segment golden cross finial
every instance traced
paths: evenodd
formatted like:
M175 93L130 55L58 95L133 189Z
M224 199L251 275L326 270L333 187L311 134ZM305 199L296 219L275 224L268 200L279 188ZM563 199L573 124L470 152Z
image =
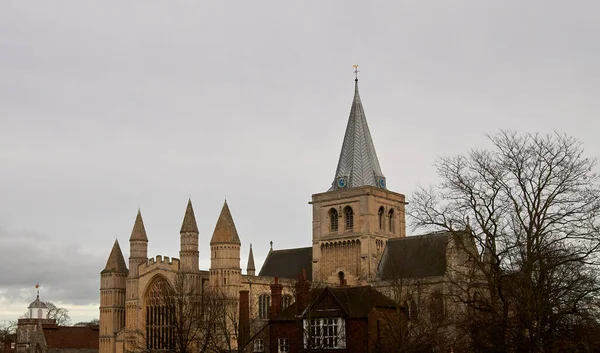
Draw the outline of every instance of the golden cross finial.
M354 64L356 65L353 65L355 77L355 81L358 81L358 75L359 71L358 68L358 64Z

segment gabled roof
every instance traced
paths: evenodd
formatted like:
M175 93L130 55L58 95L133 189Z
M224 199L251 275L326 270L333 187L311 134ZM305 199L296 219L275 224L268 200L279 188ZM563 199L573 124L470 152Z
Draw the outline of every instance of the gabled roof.
M353 287L343 286L341 287L332 287L318 288L311 290L309 307L305 314L314 317L338 315L342 315L351 318L360 318L367 317L373 308L396 308L396 303L381 293L371 286L361 286ZM295 320L296 308L296 301L278 315L275 321L284 321Z
M358 89L358 81L356 78L355 83L355 92L342 147L333 183L329 191L339 189L338 180L344 177L346 183L345 188L351 188L369 185L377 187L382 187L380 180L384 177L380 167L363 108Z
M279 250L271 250L268 255L259 273L259 276L265 276L295 279L302 271L302 269L306 270L307 280L312 280L312 247L306 247L304 248L298 248Z
M249 270L255 271L255 265L253 253L252 246L252 244L250 244L250 248L249 253L248 262L246 270L248 271Z
M180 233L198 233L198 229L193 209L191 201L189 198L188 202Z
M139 241L148 241L143 221L141 214L141 212L138 208L138 211L132 232L129 240L132 241L136 240Z
M241 244L233 219L227 203L227 201L225 201L216 225L211 239L210 244L225 243Z
M389 239L379 264L377 276L378 280L393 280L405 278L410 278L436 276L443 276L446 272L446 248L451 235L449 232L433 233L423 235Z
M128 270L121 250L119 245L118 240L115 240L114 244L104 269L101 273L106 273L111 272L127 274Z

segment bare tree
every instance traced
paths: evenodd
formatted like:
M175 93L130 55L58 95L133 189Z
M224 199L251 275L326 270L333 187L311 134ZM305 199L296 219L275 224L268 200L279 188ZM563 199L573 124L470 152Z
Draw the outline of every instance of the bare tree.
M596 159L584 158L582 144L572 137L556 134L548 136L502 132L489 138L493 145L492 150L472 150L466 155L442 158L437 163L437 171L442 180L439 186L417 191L414 195L408 213L417 228L443 229L455 233L466 234L462 246L476 270L475 274L462 273L469 278L469 286L458 286L459 297L468 308L463 311L463 328L471 338L471 350L500 351L549 352L566 343L571 327L597 320L600 289L598 278L600 239L600 178L593 170L597 163Z

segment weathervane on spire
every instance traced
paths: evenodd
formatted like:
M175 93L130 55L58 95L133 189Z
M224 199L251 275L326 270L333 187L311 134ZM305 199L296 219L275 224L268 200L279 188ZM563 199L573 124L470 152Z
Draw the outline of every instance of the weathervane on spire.
M358 69L358 64L354 64L356 65L353 65L355 77L355 81L358 81L358 74L360 71Z

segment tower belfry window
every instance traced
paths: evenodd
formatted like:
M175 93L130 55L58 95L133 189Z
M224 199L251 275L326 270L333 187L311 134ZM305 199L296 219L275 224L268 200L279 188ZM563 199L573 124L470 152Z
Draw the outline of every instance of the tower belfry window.
M394 211L392 208L389 212L388 217L389 225L388 230L393 233L394 231Z
M354 226L353 211L351 207L349 206L348 206L344 209L345 217L345 226L346 230L352 230Z
M333 208L329 211L330 223L330 232L334 232L338 231L338 212Z
M384 227L384 208L382 205L379 209L378 213L379 221L379 230L382 231L383 231Z

